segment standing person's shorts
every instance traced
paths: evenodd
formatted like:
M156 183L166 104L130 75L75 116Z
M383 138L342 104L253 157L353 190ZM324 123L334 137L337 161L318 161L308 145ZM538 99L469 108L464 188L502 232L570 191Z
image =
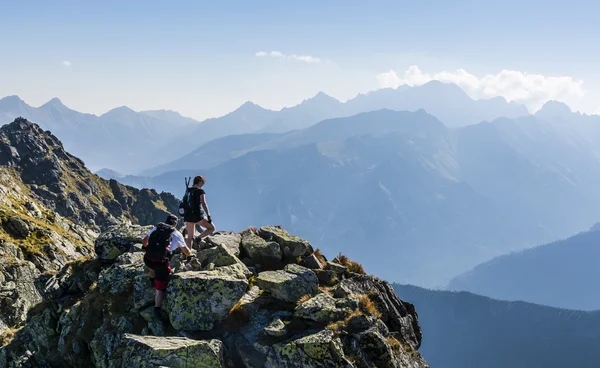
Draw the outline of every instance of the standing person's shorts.
M164 291L166 288L171 270L170 267L170 263L168 259L165 259L162 261L151 260L145 257L144 258L144 262L146 266L154 270L155 275L155 279L154 283L155 285L155 289L159 291Z
M202 211L199 213L186 214L184 217L184 222L189 223L197 223L199 222L205 217L203 211Z

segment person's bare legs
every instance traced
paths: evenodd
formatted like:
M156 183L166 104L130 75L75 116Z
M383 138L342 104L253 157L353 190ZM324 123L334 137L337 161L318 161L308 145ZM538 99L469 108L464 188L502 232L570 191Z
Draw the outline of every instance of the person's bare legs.
M192 248L195 232L195 226L196 224L191 222L187 222L185 223L186 229L186 235L185 240L186 244L189 249L193 249Z
M209 223L206 218L203 218L199 223L199 225L206 229L200 234L200 238L203 238L210 235L214 232L215 228L214 224L213 223Z
M161 308L164 299L165 293L166 292L162 291L156 290L155 299L155 307L157 308Z

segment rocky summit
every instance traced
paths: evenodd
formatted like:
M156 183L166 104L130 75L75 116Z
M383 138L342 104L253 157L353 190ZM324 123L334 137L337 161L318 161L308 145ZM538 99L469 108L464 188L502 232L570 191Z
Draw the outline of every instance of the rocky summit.
M143 260L142 239L156 222L164 220L166 213L176 213L178 200L169 194L123 186L114 180L106 181L89 172L81 161L67 153L53 134L22 118L0 128L0 252L4 260L0 264L0 368L27 367L399 367L421 368L429 367L419 352L422 336L415 307L398 297L387 282L365 274L361 265L341 255L329 260L307 241L291 234L279 226L249 228L239 233L222 231L194 242L192 256L174 254L171 259L172 270L161 315L154 314L154 292Z
M412 304L400 300L387 282L364 274L360 265L340 255L330 261L307 242L276 226L249 228L240 233L220 232L195 242L192 256L173 255L171 260L173 271L167 288L162 317L153 313L154 293L143 260L140 238L149 228L136 225L116 225L104 232L96 239L95 256L69 263L41 286L43 304L0 351L0 367L376 367L429 367L418 351L422 337L417 314ZM106 246L115 257L106 258Z

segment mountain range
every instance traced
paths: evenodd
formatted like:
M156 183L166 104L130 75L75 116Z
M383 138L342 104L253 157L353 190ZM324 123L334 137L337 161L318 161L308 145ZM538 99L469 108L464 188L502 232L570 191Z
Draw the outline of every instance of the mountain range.
M259 133L224 137L205 144L188 156L160 168L176 170L151 177L128 176L118 179L132 186L146 186L183 196L183 178L201 173L209 179L206 186L211 213L218 226L239 229L251 217L260 224L279 223L329 251L342 251L357 259L386 279L431 287L446 285L452 277L496 256L568 236L591 226L600 216L598 191L594 190L600 182L600 161L592 134L584 134L585 130L600 129L600 124L583 129L577 122L571 127L543 116L554 117L555 104L550 103L535 116L511 119L503 118L458 128L449 128L432 115L421 109L414 112L385 110L362 113L349 117L328 119L307 128L284 133Z
M501 368L505 367L518 368L540 367L549 368L578 367L597 367L600 360L600 353L596 347L600 342L600 311L588 312L555 308L523 302L511 302L492 299L465 292L456 292L429 290L409 285L393 284L394 289L399 297L415 305L423 333L423 339L420 352L432 367L457 368Z
M283 133L308 127L328 118L352 116L358 113L382 109L405 110L414 111L423 108L451 126L462 126L503 116L514 117L528 115L527 110L521 105L506 102L503 98L484 100L472 100L458 86L433 81L422 86L378 90L363 94L343 103L321 92L297 105L277 111L265 109L251 102L247 102L234 111L221 117L208 119L201 123L169 110L159 110L136 112L125 106L119 107L99 116L81 113L66 107L57 97L37 108L28 105L17 96L9 96L0 100L0 124L8 123L21 116L37 123L44 129L52 131L68 149L79 157L94 171L106 168L129 174L154 175L161 173L152 168L186 155L209 141L230 135L253 133Z

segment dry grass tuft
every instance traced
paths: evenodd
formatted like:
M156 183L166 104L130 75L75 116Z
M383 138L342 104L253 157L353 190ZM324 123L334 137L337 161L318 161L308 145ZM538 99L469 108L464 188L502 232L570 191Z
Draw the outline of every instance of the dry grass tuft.
M317 259L321 264L323 266L325 266L327 264L327 260L326 259L320 250L321 249L316 249L314 252L314 254Z
M390 336L386 338L387 342L392 348L393 351L398 352L402 348L402 344L395 338L391 336Z
M22 327L16 329L10 328L0 335L0 347L3 347L11 343L11 342L14 338L16 334Z
M307 295L304 295L298 300L296 304L299 305L300 305L310 300L313 296L309 294L305 294Z
M348 271L351 272L363 275L367 275L366 274L363 267L360 263L350 260L347 256L341 253L334 259L340 264L346 267L347 267Z
M333 294L330 287L323 286L319 286L318 291L318 293L323 293L327 294L331 296L333 296Z
M374 316L378 318L381 318L381 314L369 296L364 294L360 294L358 297L359 301L359 308L365 315L369 315Z

